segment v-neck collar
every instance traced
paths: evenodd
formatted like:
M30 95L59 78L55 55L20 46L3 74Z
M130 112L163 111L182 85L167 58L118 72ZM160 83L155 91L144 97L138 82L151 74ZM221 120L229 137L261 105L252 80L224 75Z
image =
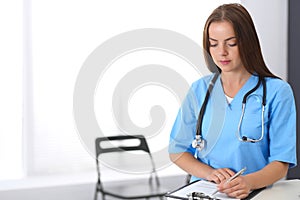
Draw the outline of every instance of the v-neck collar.
M254 75L251 75L245 83L236 94L233 98L230 104L226 103L230 106L237 104L241 104L244 96L247 92L253 88L258 80L258 77ZM219 76L218 84L221 84L222 89L224 97L225 98L226 98L223 86L221 80L221 76Z

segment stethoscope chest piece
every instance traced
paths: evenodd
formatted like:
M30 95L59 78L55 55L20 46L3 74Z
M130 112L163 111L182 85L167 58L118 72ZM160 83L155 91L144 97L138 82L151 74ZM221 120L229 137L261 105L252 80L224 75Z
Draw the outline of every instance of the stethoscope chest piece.
M206 145L205 143L206 143L204 139L200 138L202 137L198 135L195 136L197 137L193 140L192 145L193 148L198 148L196 149L200 151L204 149Z

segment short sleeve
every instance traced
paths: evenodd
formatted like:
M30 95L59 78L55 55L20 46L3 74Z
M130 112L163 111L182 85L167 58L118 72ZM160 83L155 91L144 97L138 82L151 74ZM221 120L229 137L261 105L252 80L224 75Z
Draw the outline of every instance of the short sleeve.
M195 94L191 86L179 110L170 135L169 148L169 153L174 153L189 152L193 154L195 150L191 146L191 144L194 139L198 114L195 113L195 110L199 110Z
M278 87L275 87L271 89L274 94L270 116L269 131L270 153L269 162L275 161L279 161L289 163L289 166L292 167L296 166L297 162L296 155L296 111L294 97L292 90L288 83L280 81L284 83Z

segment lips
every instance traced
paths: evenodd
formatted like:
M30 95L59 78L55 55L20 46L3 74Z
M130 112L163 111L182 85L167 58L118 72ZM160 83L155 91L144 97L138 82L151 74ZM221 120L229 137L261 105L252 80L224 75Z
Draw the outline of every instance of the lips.
M223 65L228 65L230 62L230 60L222 60L219 62Z

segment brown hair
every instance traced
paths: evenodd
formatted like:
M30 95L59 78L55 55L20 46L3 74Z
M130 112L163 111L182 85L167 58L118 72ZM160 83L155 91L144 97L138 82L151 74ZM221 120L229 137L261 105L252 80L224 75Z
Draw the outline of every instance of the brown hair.
M204 56L207 64L210 71L216 72L216 67L219 72L221 72L221 69L215 65L211 58L210 50L209 49L210 47L208 31L210 26L212 22L226 21L232 24L237 39L237 43L241 60L245 67L247 71L251 74L257 74L258 76L269 77L277 77L269 71L265 63L263 58L259 41L255 28L254 24L250 15L246 9L242 5L234 3L235 4L225 4L220 6L213 11L206 21L203 33L203 40Z

